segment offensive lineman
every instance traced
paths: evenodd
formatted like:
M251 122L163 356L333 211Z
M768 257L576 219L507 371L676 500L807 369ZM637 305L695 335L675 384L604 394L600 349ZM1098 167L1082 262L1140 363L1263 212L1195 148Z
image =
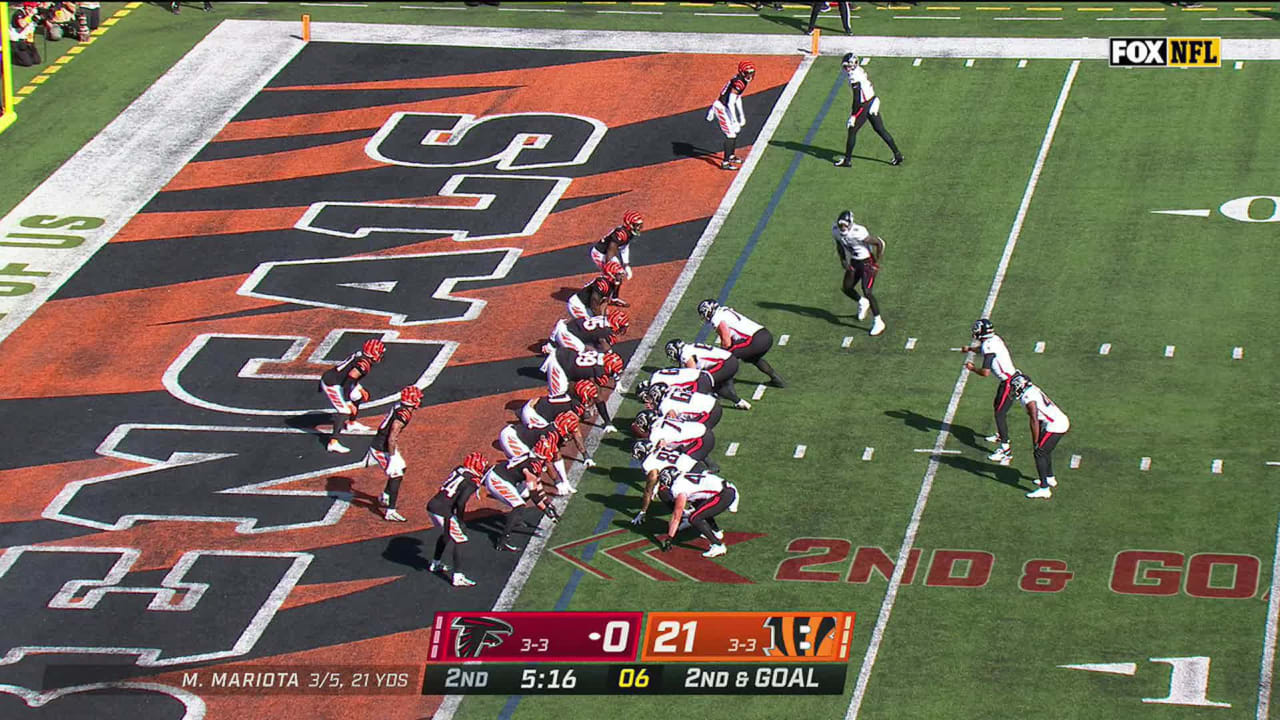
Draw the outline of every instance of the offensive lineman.
M637 398L650 409L656 411L660 416L673 418L679 420L689 420L703 424L713 429L722 417L722 408L714 396L685 389L668 387L663 383L652 383L637 391Z
M768 329L741 314L732 308L721 305L713 299L705 299L699 303L697 309L700 316L715 329L720 346L728 350L736 357L753 365L770 377L772 384L781 389L787 385L764 357L773 344L773 337Z
M866 72L853 52L843 55L842 66L847 74L853 96L851 113L847 123L847 133L844 157L836 159L834 163L836 167L850 167L857 132L862 125L869 120L874 130L886 143L893 153L892 165L901 165L904 159L892 137L885 128L880 112L880 101Z
M665 347L665 352L671 360L687 368L695 368L708 372L712 377L714 393L735 404L737 408L747 410L751 409L751 404L737 395L734 380L739 364L738 358L727 350L699 343L686 343L677 338L668 342Z
M1020 373L1012 379L1011 384L1013 391L1028 413L1033 445L1033 452L1038 476L1036 489L1026 494L1027 498L1046 499L1052 497L1052 489L1058 485L1053 473L1051 454L1061 438L1070 428L1069 417L1057 406L1025 375Z
M632 426L633 433L639 438L652 441L657 448L671 448L687 454L694 459L704 462L709 469L715 471L720 468L709 456L715 446L715 437L713 431L701 423L662 417L652 410L641 410L634 419Z
M866 227L855 223L851 210L844 210L832 227L832 233L844 272L842 287L843 292L858 303L858 320L864 319L869 309L873 315L873 324L869 331L870 336L876 336L884 332L885 328L876 299L871 292L884 255L885 243L881 238L870 234ZM860 282L862 289L862 296L856 291Z
M461 521L468 501L480 488L489 463L480 452L474 452L469 454L441 485L440 489L427 504L428 513L434 525L441 529L441 535L437 540L433 557L429 564L429 571L451 575L451 583L456 587L472 587L476 583L462 574L462 545L469 541ZM445 557L447 551L453 560L447 563Z
M423 396L421 389L414 386L406 386L400 392L400 400L386 415L376 432L366 456L366 464L373 460L383 469L387 477L386 485L380 496L380 502L385 507L384 520L404 523L407 519L396 510L400 487L407 466L399 450L399 435L410 422L414 410L419 407Z
M725 136L721 169L726 170L738 170L744 161L735 155L737 136L745 123L745 116L742 104L741 96L746 90L747 86L754 77L756 70L752 62L744 60L739 63L735 76L728 81L707 113L706 121L717 120L720 128Z
M369 373L373 365L381 361L385 352L385 345L381 340L371 339L364 343L361 350L354 353L321 375L319 386L320 391L326 395L335 411L331 433L326 448L329 452L346 454L351 451L339 442L338 437L341 432L368 433L371 429L356 421L360 403L367 401L370 397L368 391L363 388L360 381Z
M1020 374L1012 360L1006 344L1000 336L995 333L992 321L984 317L974 321L972 328L973 343L964 348L965 352L981 351L983 360L980 368L969 361L964 362L966 369L984 377L994 373L998 381L993 404L993 410L997 433L986 437L987 442L999 443L997 448L987 459L1007 464L1012 459L1007 422L1007 414L1015 399L1011 384L1013 377Z

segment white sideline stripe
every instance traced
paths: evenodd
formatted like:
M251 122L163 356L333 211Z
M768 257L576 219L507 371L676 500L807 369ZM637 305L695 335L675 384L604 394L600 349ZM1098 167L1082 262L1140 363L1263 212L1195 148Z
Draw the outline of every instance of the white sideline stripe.
M655 347L666 326L759 161L762 153L752 152L745 161L708 224L650 327L633 353L632 360L617 386L624 391L641 371L643 361ZM544 537L532 537L492 609L501 612L512 608L546 547L553 530L553 524L545 517L541 526ZM759 133L757 141L763 149L767 145L815 60L815 56L805 55L781 94ZM433 720L452 720L464 695L446 695L433 716ZM528 43L531 38L545 38L548 47L562 43L561 31L520 30L520 43ZM623 392L616 392L611 395L608 405L611 414L615 413L622 400ZM593 431L587 440L591 454L600 445L601 432ZM584 471L580 465L573 468L575 485ZM441 37L441 44L463 44L460 40L456 43ZM503 34L492 28L484 28L486 32ZM593 33L617 38L617 34ZM380 26L359 26L363 28L372 28ZM507 35L514 42L514 35Z
M797 445L793 454L793 458L799 459L804 457L808 446L801 444Z
M854 338L851 336L845 336L842 341L842 348L846 348L850 347L852 343Z
M1111 343L1103 343L1100 347L1098 351L1100 355L1109 355L1112 347Z
M960 20L961 16L930 16L918 15L914 16L908 15L895 15L892 19L905 19L928 20Z
M1145 456L1140 459L1139 469L1142 471L1148 471L1151 466L1151 458Z
M1220 459L1213 459L1211 465L1211 473L1216 474L1222 474L1223 468L1223 461Z
M323 2L300 2L299 5L304 6L329 7L352 7L357 8L368 7L368 4L345 3Z
M724 17L745 17L754 18L759 17L753 13L698 13L696 12L692 14L695 16Z
M856 718L864 698L884 634L907 564L940 462L936 453L930 459L894 567L863 661L845 718L849 720ZM1060 118L1079 66L1079 61L1073 61L1067 73L1032 170L980 317L990 317L1005 276ZM950 425L955 415L969 375L968 370L962 369L951 394L933 450L937 453L943 450L949 434Z
M728 446L725 452L725 457L732 457L736 455L740 446L739 442L731 442Z
M1280 564L1280 521L1278 521L1268 605L1267 618L1265 626L1264 647L1261 659L1258 691L1257 720L1266 720L1269 716L1269 708L1276 649L1277 621L1280 617Z
M783 346L787 345L790 339L790 334L781 334L778 340L778 345Z
M1079 454L1073 454L1070 459L1069 466L1070 469L1078 469L1080 465L1082 458Z
M936 455L940 455L953 454L957 455L961 454L961 450L954 450L930 448L917 448L912 451L918 453Z
M1164 357L1170 358L1174 356L1176 347L1173 345L1166 345L1164 351Z
M873 459L874 451L874 447L866 447L862 455L861 459L864 461L870 461Z
M1017 65L1018 69L1025 68L1027 65L1027 60L1023 59L1020 59Z
M399 9L410 9L433 10L466 10L465 6L460 7L442 6L428 6L406 5L401 5Z
M909 337L905 344L904 349L909 351L914 349L917 342L917 338Z
M128 222L305 44L290 36L297 31L297 20L272 26L244 25L228 20L221 23L100 132L0 220L0 236L10 233L66 234L66 230L42 230L20 227L19 220L34 215L99 217L106 220L98 229L74 232L85 240L73 249L0 247L0 268L11 263L28 263L32 271L48 272L32 293L10 298L0 296L0 342L24 322ZM218 73L208 73L209 67L219 67Z
M1201 21L1267 21L1271 18L1253 17L1201 17Z
M763 396L767 387L763 384L759 384L754 391L752 396L752 400L756 401L760 400Z
M1037 341L1034 347L1033 353L1043 353L1047 344L1043 341Z
M1232 351L1232 358L1238 360L1242 359L1244 352L1244 348L1240 346L1235 346Z

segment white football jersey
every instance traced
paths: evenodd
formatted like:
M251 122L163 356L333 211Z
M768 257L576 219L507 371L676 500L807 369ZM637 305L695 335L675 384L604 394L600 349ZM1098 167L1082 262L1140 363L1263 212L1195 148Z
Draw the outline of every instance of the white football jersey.
M1045 395L1039 387L1032 385L1025 390L1020 400L1024 408L1032 402L1036 403L1036 418L1041 423L1043 430L1053 433L1064 433L1069 430L1070 424L1068 416Z
M857 84L861 85L862 97L864 102L868 102L876 97L875 89L864 67L860 65L846 73L848 81L851 86Z
M694 386L704 371L697 368L669 368L656 371L651 375L650 383L664 383L673 387L677 386L690 387Z
M983 361L984 367L987 362L987 356L990 356L990 369L1002 381L1007 380L1018 371L1012 360L1006 344L1000 336L993 334L981 341L980 350L984 357Z
M700 343L685 343L681 349L680 356L680 362L686 363L692 360L696 368L713 372L719 369L722 364L732 356L731 352L727 350Z
M685 495L688 502L700 502L711 498L722 492L725 486L725 480L717 475L709 473L694 473L684 472L672 484L670 489L673 496Z
M669 448L659 448L647 456L640 466L645 474L656 471L660 471L667 467L674 467L682 473L691 471L697 462L694 458L680 451Z
M702 417L713 410L717 403L715 396L702 393L690 392L681 388L677 388L669 392L659 404L657 410L660 415L665 416L673 413L678 419L687 414L698 417Z
M837 222L832 227L832 233L842 260L846 263L850 260L865 260L871 258L871 252L865 241L871 236L866 227L853 222L848 230L842 230Z
M731 308L720 305L712 314L710 322L714 327L718 328L723 324L727 326L733 344L735 345L754 336L763 326L747 318Z
M655 443L681 443L701 438L707 431L706 426L697 422L676 420L669 418L661 418L654 425L650 432L649 439Z

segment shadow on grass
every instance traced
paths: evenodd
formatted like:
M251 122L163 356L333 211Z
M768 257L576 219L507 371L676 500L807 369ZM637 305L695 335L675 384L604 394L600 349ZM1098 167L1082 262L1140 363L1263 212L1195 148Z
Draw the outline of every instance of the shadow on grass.
M823 320L831 324L850 327L858 326L842 321L839 316L824 308L769 301L758 301L756 307L773 310L780 310L807 317Z
M1025 475L1016 468L986 461L962 456L942 456L940 462L954 468L968 472L977 476L993 480L1021 491L1034 489L1036 479ZM1023 487L1021 482L1024 478L1030 482L1027 487Z
M886 416L901 420L909 427L924 432L937 433L943 425L940 420L925 416L906 409L884 411ZM961 425L952 424L948 430L958 441L970 447L980 450L987 450L985 444L979 444L983 436L979 436L972 428Z

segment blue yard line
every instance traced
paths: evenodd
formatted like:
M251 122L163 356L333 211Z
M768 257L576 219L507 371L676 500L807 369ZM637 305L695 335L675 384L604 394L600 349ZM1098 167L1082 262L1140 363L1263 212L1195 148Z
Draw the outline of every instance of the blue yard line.
M792 162L781 179L718 296L718 302L725 303L793 177L804 155L802 151L796 150L793 155ZM806 146L812 143L841 88L845 85L845 77L842 73L837 79L823 105L804 138L803 142ZM580 581L585 573L579 569L574 569L554 609L561 612L568 609ZM514 695L509 697L497 720L511 720L523 696ZM612 508L605 508L593 534L601 533L610 525L616 513ZM582 559L587 562L593 557L598 543L593 541L583 550ZM700 342L705 340L710 327L704 324L695 341ZM619 483L615 489L615 495L625 495L628 488L627 483ZM632 467L639 465L633 460Z

